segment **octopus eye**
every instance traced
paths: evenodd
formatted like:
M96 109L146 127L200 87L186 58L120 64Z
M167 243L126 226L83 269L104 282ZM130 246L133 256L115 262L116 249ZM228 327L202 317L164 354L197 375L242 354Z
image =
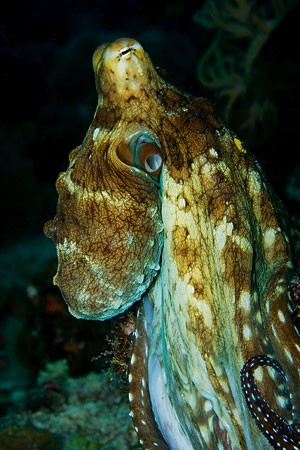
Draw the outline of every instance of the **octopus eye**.
M163 161L163 156L161 151L157 144L153 143L143 143L139 148L137 153L139 165L149 174L154 176L159 175L162 169Z
M133 137L129 144L129 145L124 143L119 146L117 153L121 161L128 165L130 165L142 170L153 177L157 177L161 172L164 160L163 154L159 144L153 137L146 133Z

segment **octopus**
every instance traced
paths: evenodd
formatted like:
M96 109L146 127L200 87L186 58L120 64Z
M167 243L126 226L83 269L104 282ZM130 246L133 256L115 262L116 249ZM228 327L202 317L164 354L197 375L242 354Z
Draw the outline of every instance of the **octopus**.
M128 373L130 413L142 447L149 450L236 449L300 449L300 336L292 316L296 305L289 291L300 292L290 240L284 225L281 204L271 189L258 163L216 114L210 102L181 91L161 78L141 45L135 39L123 38L96 48L93 59L98 101L96 111L83 143L70 153L68 169L59 175L56 185L59 196L55 218L45 224L45 234L55 241L59 264L53 282L59 287L72 315L79 318L103 321L124 312L137 302L139 306Z

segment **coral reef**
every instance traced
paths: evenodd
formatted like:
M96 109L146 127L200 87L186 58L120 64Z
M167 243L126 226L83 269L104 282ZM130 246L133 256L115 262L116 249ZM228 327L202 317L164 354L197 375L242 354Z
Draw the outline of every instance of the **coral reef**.
M35 442L36 447L24 446L24 450L33 448L42 449L80 450L85 449L125 450L138 448L137 442L129 415L126 392L119 376L110 372L96 373L92 372L82 377L76 378L69 377L68 366L65 360L61 360L46 365L45 370L41 371L38 377L37 386L28 391L26 401L26 408L16 413L10 413L0 420L0 435L6 437L9 446L0 448L16 449L19 441L18 435L23 435L25 442ZM11 435L11 430L18 430L15 434ZM43 438L46 443L41 444ZM57 447L57 442L61 444Z

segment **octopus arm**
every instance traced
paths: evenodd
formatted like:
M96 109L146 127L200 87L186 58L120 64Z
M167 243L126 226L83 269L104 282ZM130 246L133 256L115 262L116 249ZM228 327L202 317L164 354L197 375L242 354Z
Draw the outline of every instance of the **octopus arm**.
M253 374L255 369L261 366L265 366L275 369L280 375L284 382L286 378L284 371L277 361L266 356L262 355L252 357L243 367L241 373L241 382L246 401L250 411L255 420L258 427L274 449L296 450L300 450L300 431L299 424L292 423L290 424L275 412L262 396L260 391L257 385Z
M151 450L159 449L164 450L170 449L166 444L158 428L153 414L148 387L148 368L147 359L149 348L149 337L147 333L147 322L144 311L144 307L141 307L138 313L135 334L135 339L130 362L128 378L129 380L129 392L130 414L132 418L134 426L139 438L140 443L144 449Z

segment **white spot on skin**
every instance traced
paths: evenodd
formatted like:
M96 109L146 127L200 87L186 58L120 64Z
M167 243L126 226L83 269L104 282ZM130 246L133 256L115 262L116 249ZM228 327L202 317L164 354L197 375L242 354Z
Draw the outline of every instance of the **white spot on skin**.
M246 237L242 236L234 235L232 237L232 241L238 245L239 245L242 250L247 251L251 248L251 245L249 241Z
M107 199L110 198L109 193L108 195L107 191L101 191L101 195Z
M135 362L135 354L133 353L131 357L131 362L130 360L132 366Z
M270 228L264 234L264 242L266 247L271 247L274 243L276 235L276 231L275 230Z
M277 294L281 294L285 292L286 291L286 287L281 285L277 285L275 291Z
M278 335L276 330L274 326L274 324L271 325L272 331L276 339L278 339Z
M234 416L237 422L241 427L242 425L241 418L239 412L237 408L234 408L233 411Z
M186 204L186 203L185 199L181 197L181 198L178 199L178 207L181 209L185 208Z
M256 320L258 324L262 324L262 320L261 313L259 310L256 314Z
M294 360L292 355L286 347L284 350L284 352L289 360L293 363L294 363Z
M247 311L250 309L250 293L245 291L244 290L241 294L240 299L240 306Z
M133 396L131 392L130 391L128 396L129 398L129 402L132 402L133 398Z
M142 284L144 280L144 274L139 274L141 275L137 275L136 278L137 283Z
M230 389L229 384L228 386L228 381L224 379L220 379L220 381L219 381L222 388L225 392L225 393L229 393Z
M249 170L248 175L249 188L251 196L255 198L261 192L262 186L262 182L259 173L253 170Z
M226 243L227 237L231 236L233 228L233 223L229 222L230 223L227 223L227 219L225 215L221 224L216 227L214 239L217 248L221 251L222 251Z
M193 286L192 285L188 285L187 287L188 291L190 294L194 294L194 290L195 291Z
M95 128L94 132L93 133L93 141L96 142L99 135L100 129L101 128Z
M280 321L280 322L285 323L286 319L285 321L285 317L282 311L280 310L278 310L278 317Z
M280 407L285 408L287 407L287 402L285 397L278 395L276 399L277 399L277 402Z
M243 330L243 335L246 340L250 340L252 336L252 332L249 326L248 325L244 325Z
M130 372L128 378L129 383L133 382L132 381L132 375Z
M259 366L259 367L255 369L254 374L255 372L255 377L257 381L262 382L263 378L263 367Z
M127 235L128 239L128 245L131 245L134 239L133 234L129 233L126 232L125 234Z
M277 372L273 369L275 368L269 367L267 367L268 372L270 377L274 380L276 380ZM268 414L265 415L268 417Z
M68 242L67 238L64 238L64 239L63 243L61 243L57 244L57 248L62 251L66 254L68 255L69 254L76 251L77 249L77 245L76 243L72 241Z
M207 162L206 165L205 163L202 169L205 176L209 179L211 177L212 173L212 166L211 164Z
M215 158L218 158L219 157L218 153L214 148L210 148L209 151L210 155Z
M212 405L211 401L207 400L206 400L204 404L204 410L206 413L212 410Z
M200 300L197 305L200 312L201 312L205 325L209 328L211 328L213 324L212 318L212 314L210 306L205 300Z

